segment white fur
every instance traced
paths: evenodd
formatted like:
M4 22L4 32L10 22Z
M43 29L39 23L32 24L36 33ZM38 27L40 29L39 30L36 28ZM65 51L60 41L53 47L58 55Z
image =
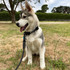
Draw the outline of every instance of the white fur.
M45 68L45 47L39 49L40 51L40 68L43 69Z
M21 19L17 22L21 24L19 24L20 27L25 26L28 22L28 21L24 19Z

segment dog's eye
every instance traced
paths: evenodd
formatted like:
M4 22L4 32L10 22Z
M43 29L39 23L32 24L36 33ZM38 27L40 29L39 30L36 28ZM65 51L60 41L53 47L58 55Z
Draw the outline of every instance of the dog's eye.
M23 18L26 18L26 16L23 16Z

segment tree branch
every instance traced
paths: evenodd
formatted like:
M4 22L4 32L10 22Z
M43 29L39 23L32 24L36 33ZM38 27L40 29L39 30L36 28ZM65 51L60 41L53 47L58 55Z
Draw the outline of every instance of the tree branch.
M13 6L12 0L9 0L9 2L11 10L15 9L14 8L14 4Z
M17 2L15 9L15 11L17 7L19 3L20 2Z
M17 7L20 2L18 1L16 4L15 11ZM22 0L24 1L26 0ZM21 2L22 2L22 1L21 0Z
M5 1L3 0L3 2L5 6L5 7L8 11L10 14L10 11L7 7Z

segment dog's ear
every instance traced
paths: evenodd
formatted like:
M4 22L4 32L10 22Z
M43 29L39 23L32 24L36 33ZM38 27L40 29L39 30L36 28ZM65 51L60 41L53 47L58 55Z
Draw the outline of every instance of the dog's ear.
M33 11L31 6L30 5L27 1L28 0L25 0L25 5L26 9L30 12Z
M23 8L22 3L20 3L21 9L24 10L24 6Z

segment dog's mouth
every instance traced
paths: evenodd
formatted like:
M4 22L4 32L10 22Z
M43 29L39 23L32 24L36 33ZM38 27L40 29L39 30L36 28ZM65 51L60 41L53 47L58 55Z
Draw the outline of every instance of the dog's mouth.
M24 31L28 25L28 22L25 26L21 27L20 28L20 32Z

